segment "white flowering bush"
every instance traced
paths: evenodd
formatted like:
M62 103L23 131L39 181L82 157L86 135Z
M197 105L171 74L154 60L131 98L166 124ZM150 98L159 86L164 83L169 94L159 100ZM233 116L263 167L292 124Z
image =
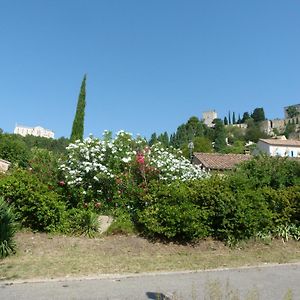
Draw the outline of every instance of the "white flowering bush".
M176 149L165 149L159 144L155 144L148 148L146 140L140 137L133 138L132 134L120 130L113 139L110 132L105 131L102 139L98 139L91 136L82 141L77 141L67 147L67 158L60 166L60 170L63 172L67 186L81 192L86 201L92 200L96 203L103 200L111 201L116 195L120 195L126 190L137 188L145 188L150 180L155 179L161 180L165 182L171 182L175 180L187 181L205 177L207 174L198 167L193 165L186 159Z

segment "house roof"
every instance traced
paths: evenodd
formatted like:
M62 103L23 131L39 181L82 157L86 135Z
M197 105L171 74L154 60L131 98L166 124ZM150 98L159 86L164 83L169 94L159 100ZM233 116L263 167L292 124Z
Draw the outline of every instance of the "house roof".
M209 153L201 153L197 152L199 153L194 153L194 157L193 162L195 164L201 165L206 168L208 169L215 170L229 170L231 169L238 164L244 161L246 161L252 158L252 156L251 155L239 154L231 154Z
M259 141L263 142L270 145L283 146L289 146L296 147L300 147L300 141L298 140L292 140L286 139L288 140L276 139L260 139Z

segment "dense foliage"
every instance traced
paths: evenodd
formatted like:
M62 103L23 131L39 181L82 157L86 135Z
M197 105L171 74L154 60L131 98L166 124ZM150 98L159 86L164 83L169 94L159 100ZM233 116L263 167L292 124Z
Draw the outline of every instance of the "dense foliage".
M209 175L191 164L189 160L184 158L180 151L170 146L167 147L157 140L151 146L141 137L134 138L130 133L120 131L114 137L107 130L101 139L90 137L84 140L75 141L66 148L65 154L44 148L25 146L27 156L19 155L8 173L0 175L0 195L9 207L9 211L16 214L16 219L21 225L35 230L49 232L63 232L69 234L83 234L92 238L98 230L99 225L98 216L102 214L114 215L115 221L110 229L110 233L139 232L149 237L186 242L195 241L209 236L232 244L239 240L264 236L300 239L300 164L296 160L259 156L242 164L236 170L220 175ZM206 129L193 118L187 127L194 141L194 147L206 147L205 143L211 140L205 136L196 136ZM238 149L244 146L239 143L239 132L232 126L228 126L233 145ZM10 143L13 138L2 133L2 138ZM221 136L224 137L224 125L220 123ZM213 140L218 129L210 132ZM214 150L209 142L208 152ZM16 136L17 141L23 141L20 136ZM184 146L184 152L190 151Z
M12 163L12 164L16 164L22 167L27 167L30 156L30 151L21 137L16 135L4 134L0 134L0 158L8 161Z
M60 196L54 191L52 191L51 187L41 182L37 176L26 170L16 169L8 176L4 176L0 178L0 195L4 198L6 202L10 203L17 214L18 221L24 226L32 228L33 230L46 231L56 231L63 222L63 217L65 209L65 205L63 201L61 201Z
M291 224L298 229L300 225L300 191L299 178L300 164L286 159L259 157L242 165L238 170L225 176L217 175L190 183L176 182L169 184L156 183L151 186L147 194L142 198L144 206L141 206L137 215L139 223L142 227L144 232L152 236L154 235L164 238L173 238L183 240L192 240L208 236L212 236L218 239L225 240L231 243L239 240L253 237L263 234L275 234L277 228Z

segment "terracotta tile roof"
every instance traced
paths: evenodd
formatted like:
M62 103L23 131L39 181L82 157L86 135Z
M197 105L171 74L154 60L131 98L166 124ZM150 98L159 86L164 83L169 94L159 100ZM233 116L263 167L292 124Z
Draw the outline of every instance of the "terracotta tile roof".
M239 154L230 154L210 153L194 153L193 162L193 164L201 164L204 168L214 170L230 170L236 165L244 161L251 159L252 157L251 155Z
M291 146L300 147L300 141L298 140L291 140L271 139L260 139L259 141L266 143L270 145L287 146Z

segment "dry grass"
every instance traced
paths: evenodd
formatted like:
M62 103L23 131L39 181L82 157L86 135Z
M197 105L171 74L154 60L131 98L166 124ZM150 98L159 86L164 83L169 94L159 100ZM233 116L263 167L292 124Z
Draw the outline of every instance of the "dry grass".
M171 271L205 269L224 267L233 267L271 263L283 263L300 261L300 243L293 241L286 243L276 239L269 244L260 243L252 241L233 249L226 247L223 243L211 240L202 241L195 245L188 245L166 244L157 242L153 243L137 236L109 236L93 239L82 237L53 236L39 233L22 232L17 234L16 238L18 246L17 254L0 261L0 280L17 279L48 278L82 276L96 276L101 274L118 273L134 273L156 271Z

